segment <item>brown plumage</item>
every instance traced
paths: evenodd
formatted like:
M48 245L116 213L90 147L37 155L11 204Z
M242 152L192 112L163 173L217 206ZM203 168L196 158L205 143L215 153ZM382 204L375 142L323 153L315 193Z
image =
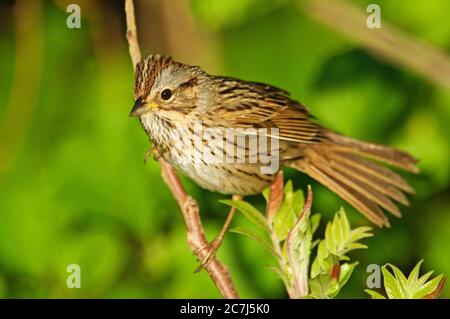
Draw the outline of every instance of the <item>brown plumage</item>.
M250 195L258 193L272 182L276 171L266 175L260 171L264 165L258 152L250 148L249 144L244 147L244 162L237 161L238 138L231 140L225 138L227 129L231 128L244 130L244 137L252 136L249 129L268 129L266 136L270 142L278 141L277 155L281 166L290 166L310 176L330 189L353 206L378 226L389 225L383 209L397 216L401 215L396 203L407 205L408 201L404 193L414 193L412 187L398 174L379 164L383 163L417 174L416 159L408 154L392 148L360 141L343 136L322 127L313 119L306 107L291 98L288 92L266 84L244 81L232 78L209 75L199 68L176 62L167 56L150 55L138 64L135 87L136 103L130 115L139 116L142 124L162 156L178 169L204 188L226 194ZM214 128L219 134L209 139L197 134L195 126L199 121L203 128ZM205 150L214 156L226 153L220 162L208 162L198 154L204 155ZM172 131L181 129L183 134L173 136ZM226 151L230 147L236 150L229 155ZM277 134L272 133L274 128L278 130Z

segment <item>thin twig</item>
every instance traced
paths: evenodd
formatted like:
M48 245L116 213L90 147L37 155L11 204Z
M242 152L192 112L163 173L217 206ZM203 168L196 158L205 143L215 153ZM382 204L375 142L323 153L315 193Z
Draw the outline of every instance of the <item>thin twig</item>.
M134 3L132 0L125 0L126 25L127 25L126 37L128 42L129 48L129 52L132 62L133 66L133 70L135 70L137 64L141 59L141 53L139 44L138 40L136 24L135 16Z
M187 194L174 170L169 164L162 160L160 160L162 168L162 176L178 203L182 211L187 228L187 235L190 248L195 253L199 260L204 260L207 256L209 244L206 238L199 214L199 209L195 200ZM213 254L209 261L205 266L205 268L224 298L239 298L227 269L217 259Z
M384 21L383 20L381 29L369 29L366 25L368 14L348 1L336 0L316 0L312 1L298 1L303 12L330 27L334 30L343 34L359 45L365 47L371 52L382 57L386 60L396 65L400 65L406 67L427 79L431 82L444 88L450 88L450 59L445 52L405 33Z
M174 169L167 163L163 159L159 159L161 166L161 173L164 180L171 191L181 209L187 228L187 237L190 248L201 262L207 256L210 245L206 237L204 229L201 222L198 205L194 199L187 194L178 177ZM239 298L238 294L235 288L230 275L227 269L223 264L219 262L215 256L211 256L209 261L205 268L211 278L224 298ZM129 45L129 50L134 69L141 58L141 53L139 48L135 18L133 0L125 0L125 7L127 26L127 38Z

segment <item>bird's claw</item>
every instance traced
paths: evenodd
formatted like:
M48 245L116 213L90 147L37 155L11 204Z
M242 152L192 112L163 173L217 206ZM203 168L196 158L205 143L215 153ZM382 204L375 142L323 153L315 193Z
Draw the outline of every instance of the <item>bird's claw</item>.
M205 256L201 261L200 265L198 266L194 272L195 273L196 273L207 267L212 258L215 254L220 246L221 242L221 240L216 239L208 245L202 247L198 249L197 253L202 250L207 249L207 252Z
M155 160L158 160L160 155L156 148L152 146L149 150L148 149L144 156L144 164L146 164L149 158L153 156Z

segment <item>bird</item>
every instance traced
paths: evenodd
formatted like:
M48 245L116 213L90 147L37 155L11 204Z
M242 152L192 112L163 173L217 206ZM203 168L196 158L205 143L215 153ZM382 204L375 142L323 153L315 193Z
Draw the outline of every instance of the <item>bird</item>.
M257 194L272 183L278 171L285 167L293 168L309 176L341 197L374 224L381 227L390 225L385 211L400 217L399 203L405 205L409 204L406 194L415 194L414 189L402 176L388 167L393 167L418 174L417 159L407 153L388 146L362 141L342 135L321 125L305 105L292 98L288 92L272 85L224 76L210 75L199 67L178 62L168 55L150 54L139 61L136 66L134 96L135 102L130 113L130 117L139 117L141 124L160 156L179 171L190 178L201 187L213 192L243 196ZM263 172L264 163L259 157L259 149L249 147L251 137L257 136L259 131L264 132L260 137L277 146L269 152L269 156L276 156L280 166L270 172ZM196 126L217 133L207 137L198 133ZM241 137L248 138L248 143L243 146L236 142ZM205 160L205 152L211 157L222 159L218 161ZM232 129L235 135L228 139L226 132ZM227 151L234 148L234 152Z

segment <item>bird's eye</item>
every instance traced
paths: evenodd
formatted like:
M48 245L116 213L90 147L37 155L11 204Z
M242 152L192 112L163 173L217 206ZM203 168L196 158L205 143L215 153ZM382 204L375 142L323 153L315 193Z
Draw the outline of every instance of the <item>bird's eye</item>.
M161 98L164 100L169 100L172 96L172 90L167 88L165 89L161 92Z

